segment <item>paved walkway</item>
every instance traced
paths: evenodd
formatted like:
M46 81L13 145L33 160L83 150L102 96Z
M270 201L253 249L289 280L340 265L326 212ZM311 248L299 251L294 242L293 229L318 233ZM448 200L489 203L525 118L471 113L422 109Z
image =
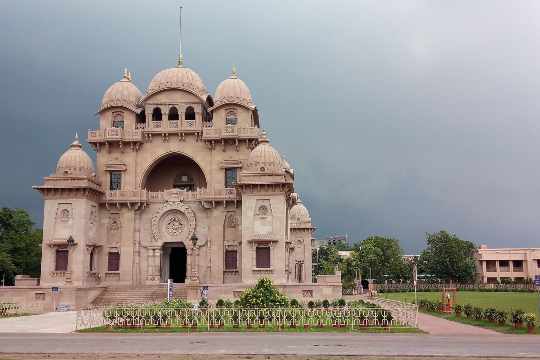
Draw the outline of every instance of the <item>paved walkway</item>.
M0 333L69 333L75 331L76 311L70 311L68 312L53 312L37 315L22 316L0 319Z
M418 312L418 327L422 330L432 335L444 335L442 336L451 335L501 335L501 333L491 330L475 326L469 325L447 320L442 318Z
M26 353L41 354L73 353L73 359L78 359L77 354L120 354L115 359L135 359L142 354L211 354L250 355L254 354L267 355L348 355L409 356L440 356L442 360L452 356L471 357L475 356L520 357L540 357L540 335L518 335L482 336L477 335L459 336L440 336L417 334L357 334L335 333L203 333L181 334L177 333L163 334L108 334L72 333L70 334L0 334L0 354ZM41 355L40 359L47 358Z

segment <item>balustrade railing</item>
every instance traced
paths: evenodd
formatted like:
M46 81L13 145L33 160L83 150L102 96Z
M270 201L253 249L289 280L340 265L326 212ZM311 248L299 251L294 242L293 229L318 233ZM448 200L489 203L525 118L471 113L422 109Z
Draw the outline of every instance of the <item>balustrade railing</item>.
M91 142L120 141L142 141L142 130L138 129L107 128L106 129L92 130L88 130L88 141Z
M226 188L217 190L199 189L192 191L170 190L155 192L148 191L143 189L139 190L110 190L105 193L105 202L144 202L161 202L174 197L179 201L229 201L238 200L238 194L235 188Z
M414 319L394 316L392 312L386 309L378 308L358 308L354 307L309 309L303 308L272 308L258 309L236 308L170 308L153 305L136 306L99 308L77 311L76 328L81 329L104 326L120 328L133 327L172 327L195 328L238 328L245 329L270 327L274 328L315 327L347 327L352 329L362 327L409 327L413 326Z

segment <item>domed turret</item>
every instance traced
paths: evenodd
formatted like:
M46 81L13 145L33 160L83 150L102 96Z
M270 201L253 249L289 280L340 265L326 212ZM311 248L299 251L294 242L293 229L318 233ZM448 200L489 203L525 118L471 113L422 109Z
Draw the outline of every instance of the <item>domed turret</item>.
M297 200L295 204L291 208L289 211L289 219L291 228L313 228L309 212L300 199L297 194L293 194Z
M55 175L60 176L71 176L94 177L95 172L92 160L86 152L82 148L77 136L66 152L59 158L56 169Z
M100 112L113 107L123 107L131 110L135 112L136 110L137 104L142 95L138 88L131 82L131 75L125 68L123 78L109 87L106 91L103 97L100 108Z
M156 74L151 81L148 87L146 97L147 97L161 91L169 89L180 89L191 93L205 100L207 95L207 91L205 86L199 75L194 71L185 67L180 62L177 67L165 69Z
M214 109L225 104L237 104L248 108L252 110L255 108L250 91L245 82L238 78L235 67L233 70L229 78L221 82L217 87L214 98Z
M264 130L259 140L259 144L252 150L249 156L246 167L246 171L254 173L269 174L283 174L284 172L283 161L278 151L271 146Z

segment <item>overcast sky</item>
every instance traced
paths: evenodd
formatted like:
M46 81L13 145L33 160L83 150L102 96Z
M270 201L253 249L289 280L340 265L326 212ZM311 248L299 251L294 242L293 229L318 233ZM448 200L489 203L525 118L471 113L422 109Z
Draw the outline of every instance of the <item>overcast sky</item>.
M30 188L55 169L56 161L78 131L85 139L87 130L99 126L95 114L105 89L120 78L124 67L131 69L135 83L143 92L152 76L160 70L175 65L178 49L177 5L184 5L184 49L186 65L199 73L211 93L234 65L251 90L272 143L296 170L296 189L308 206L318 230L317 237L338 233L359 241L372 233L399 238L406 252L416 252L425 245L425 233L445 229L473 242L493 246L540 246L540 2L536 1L239 1L40 1L0 1L0 165L0 205L27 209L41 227L43 206L40 194Z

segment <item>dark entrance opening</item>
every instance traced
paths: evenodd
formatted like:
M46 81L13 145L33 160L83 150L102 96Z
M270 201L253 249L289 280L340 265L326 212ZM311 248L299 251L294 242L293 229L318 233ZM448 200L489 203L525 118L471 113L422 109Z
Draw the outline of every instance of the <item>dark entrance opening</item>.
M187 253L185 247L173 247L170 249L169 262L169 278L173 280L174 283L184 283L186 276L186 269Z

